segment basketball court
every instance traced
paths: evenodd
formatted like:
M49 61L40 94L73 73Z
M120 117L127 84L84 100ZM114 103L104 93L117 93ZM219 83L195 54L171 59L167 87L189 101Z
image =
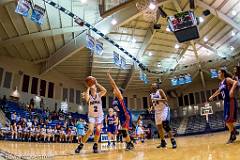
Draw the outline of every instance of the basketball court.
M239 160L240 146L239 148L240 142L238 139L234 144L229 145L225 144L226 137L226 133L222 133L208 134L204 135L184 137L177 138L178 148L173 150L169 144L167 149L157 149L156 147L159 141L157 140L149 140L142 144L141 143L137 144L135 149L131 151L125 151L124 144L119 144L114 148L108 149L106 144L101 144L101 151L98 155L91 152L92 145L90 142L84 149L82 153L78 154L73 153L75 148L76 148L76 144L57 144L35 143L8 142L0 141L1 156L2 154L6 155L21 159L48 159L59 160L63 159L68 160L76 160L80 159L87 160L96 160L100 159L111 160L153 160L157 160L161 159L168 160L227 160L225 159L234 160Z
M88 160L240 160L240 142L237 129L240 128L240 112L236 112L240 105L239 89L240 85L240 0L0 0L0 159L9 160L19 159ZM164 140L165 132L172 140L167 139L167 149ZM161 149L156 147L161 143L156 137L162 137ZM119 143L114 146L115 142L123 139L127 142ZM133 144L136 140L144 143ZM230 132L225 131L227 126Z

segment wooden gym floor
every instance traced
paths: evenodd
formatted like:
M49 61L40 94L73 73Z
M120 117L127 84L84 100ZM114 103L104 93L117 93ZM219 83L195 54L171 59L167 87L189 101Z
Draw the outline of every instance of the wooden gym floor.
M9 159L35 159L74 160L80 159L83 160L161 160L159 159L166 160L240 160L240 140L238 140L233 144L225 144L228 138L228 132L222 132L220 133L208 134L204 135L184 137L177 138L178 148L173 150L168 139L168 149L158 149L155 147L159 144L159 140L151 140L147 141L143 144L139 143L133 151L125 151L123 148L124 144L119 144L114 148L108 149L105 144L101 144L101 152L97 154L92 153L92 144L90 143L86 145L81 154L75 154L74 150L78 144L61 144L33 143L12 142L4 141L0 141L0 157L7 154Z

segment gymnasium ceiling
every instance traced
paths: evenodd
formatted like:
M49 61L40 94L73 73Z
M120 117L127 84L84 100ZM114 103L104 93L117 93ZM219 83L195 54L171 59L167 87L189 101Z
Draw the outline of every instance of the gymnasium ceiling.
M166 31L166 19L160 17L157 21L162 25L161 30L152 30L153 22L148 19L143 13L138 11L136 7L136 0L130 0L126 4L118 6L120 0L105 0L106 7L116 6L101 17L98 8L99 5L98 0L87 0L87 3L82 3L81 0L55 0L53 1L63 6L85 20L94 25L135 56L150 69L154 71L163 71L163 74L147 74L150 81L148 85L139 79L139 68L127 57L113 46L104 40L100 39L104 44L104 51L102 56L95 55L85 48L85 36L87 32L85 27L81 27L75 24L71 18L40 0L33 0L34 3L46 8L46 15L44 19L44 24L40 26L35 24L28 18L20 16L14 12L17 3L16 0L0 0L0 54L3 55L26 60L42 66L41 74L45 74L52 69L56 70L75 80L83 81L85 77L91 74L97 78L99 82L104 85L109 86L106 76L106 72L110 69L114 79L117 81L118 85L128 89L147 89L151 83L155 82L159 78L162 80L165 87L170 87L170 78L181 73L190 73L194 79L200 79L199 69L203 70L203 76L205 81L209 80L208 69L212 67L217 67L237 63L238 52L240 45L240 0L195 0L196 4L195 12L197 16L201 16L205 19L199 26L201 38L194 42L178 43L173 33ZM173 15L180 11L190 10L188 0L159 0L158 5L162 6L165 12L169 15ZM123 70L114 65L112 59L112 54L115 50L127 59L127 67ZM202 16L202 10L209 9L212 13L206 17ZM114 25L111 24L111 19L116 19L118 24ZM196 46L198 58L197 59L192 45ZM134 38L137 42L132 42ZM170 69L175 69L175 71L170 71ZM174 47L178 44L179 48Z

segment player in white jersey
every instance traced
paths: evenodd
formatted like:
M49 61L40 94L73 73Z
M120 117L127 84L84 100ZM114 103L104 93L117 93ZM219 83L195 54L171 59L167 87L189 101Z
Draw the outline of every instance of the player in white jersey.
M155 113L155 122L160 136L161 142L161 144L156 148L162 148L166 147L166 143L164 135L164 130L167 132L172 144L172 148L176 148L177 147L176 142L172 135L171 131L170 122L170 109L167 102L168 101L167 97L162 89L161 90L159 84L155 83L153 84L152 85L152 92L150 95L151 101L151 109L153 109L154 107Z
M79 145L75 151L75 153L79 153L83 147L84 143L86 143L89 137L93 132L94 131L94 127L96 127L96 129L94 139L93 152L96 153L98 152L98 143L102 126L102 123L104 119L104 116L102 106L102 102L101 97L105 95L107 91L105 88L96 81L96 84L92 86L87 88L86 92L84 94L85 99L88 104L88 120L89 118L88 130L83 138L81 143ZM100 92L97 92L97 86L100 90Z

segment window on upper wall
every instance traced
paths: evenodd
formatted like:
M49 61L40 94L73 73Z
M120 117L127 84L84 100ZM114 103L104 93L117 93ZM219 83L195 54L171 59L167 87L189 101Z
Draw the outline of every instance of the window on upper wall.
M190 105L194 105L195 104L194 97L193 93L190 93L189 96L190 101Z
M146 109L148 108L148 97L143 97L143 108Z
M69 102L74 103L74 89L72 88L70 88L69 97Z
M202 101L200 102L205 103L206 102L206 98L205 93L204 91L201 91L201 99Z
M186 95L185 94L184 99L185 106L189 106L189 102L188 95Z
M181 96L182 97L178 97L178 100L179 106L183 106L183 97Z
M24 92L28 92L30 79L30 76L26 75L23 75L22 91Z
M40 79L33 77L32 76L32 80L31 93L34 94L38 94L38 80Z
M200 104L200 96L199 92L196 92L195 95L196 104Z
M67 88L63 88L63 95L62 100L64 101L68 101L68 89Z
M113 97L109 97L109 106L107 107L114 107L112 105L113 101Z
M81 102L81 91L80 90L76 90L76 104L80 104Z
M11 88L12 74L11 72L5 72L5 76L3 86L5 88Z
M50 82L49 81L48 88L48 98L54 98L54 83Z
M107 108L106 105L106 96L102 96L101 98L102 102L102 108Z
M41 96L45 97L46 91L46 86L47 82L45 80L41 80L40 83L40 96Z
M0 67L0 88L2 83L3 73L4 69Z
M211 95L211 90L207 90L206 94L207 102L208 100Z

